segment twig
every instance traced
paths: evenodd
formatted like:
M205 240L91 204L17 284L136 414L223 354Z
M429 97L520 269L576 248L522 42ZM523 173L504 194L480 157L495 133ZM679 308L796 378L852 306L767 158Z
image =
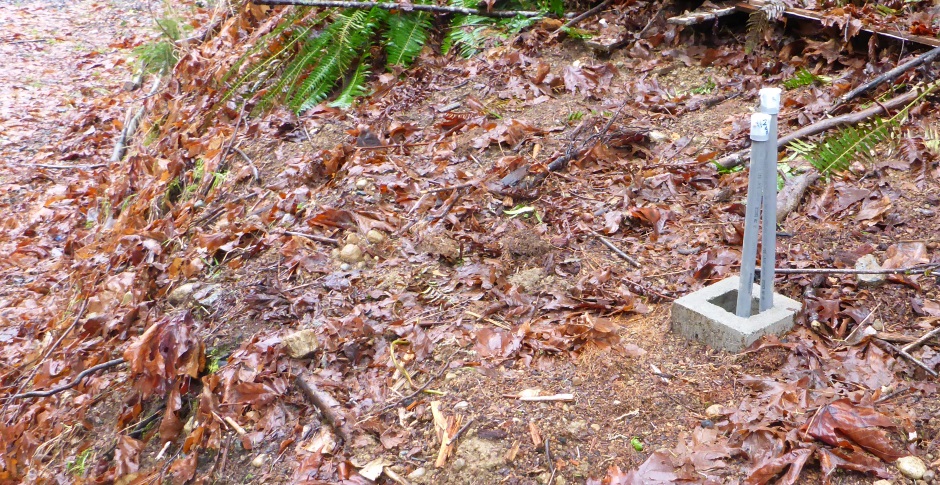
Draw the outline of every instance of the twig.
M47 350L43 354L34 368L29 377L25 380L23 382L17 390L17 394L21 393L26 386L35 376L39 369L40 365L59 345L62 341L72 330L79 322L84 315L84 313L88 305L88 300L87 298L83 301L82 305L72 323ZM13 399L8 399L5 404L0 415L6 415L6 412Z
M552 36L558 35L561 32L575 25L586 18L595 14L608 5L611 0L605 0L592 8L578 15L567 22L553 32Z
M479 180L472 181L450 186L444 186L432 189L429 189L421 191L422 194L428 194L435 193L452 190L456 190L465 188L475 186L483 182Z
M554 394L556 395L538 396L521 396L517 397L518 400L524 402L542 402L563 401L567 402L574 401L574 394Z
M798 207L803 196L808 188L820 178L820 174L814 170L810 171L787 180L783 189L778 193L776 202L777 210L776 218L778 223L782 222L787 216L790 213Z
M737 11L736 7L728 7L724 8L704 11L700 10L696 10L680 16L672 17L667 20L668 23L678 25L694 25L733 14Z
M940 335L940 327L938 327L923 335L923 336L903 347L901 351L909 352L924 344L928 341L935 336Z
M533 11L520 11L502 10L490 11L452 6L445 6L414 4L405 5L396 3L390 3L363 1L304 0L252 0L252 3L260 5L299 5L317 7L368 9L377 8L387 10L408 11L408 10L429 12L480 16L502 18L511 18L519 16L526 17L537 17L542 16L543 12Z
M341 242L337 239L305 233L293 231L284 230L283 233L287 235L301 237L309 239L320 242L337 245Z
M113 367L125 362L123 358L118 358L89 368L78 374L75 379L64 385L50 389L46 391L33 391L14 395L9 398L10 400L39 397L47 397L77 386L85 377L97 371Z
M886 82L893 81L902 74L921 65L930 63L940 55L940 46L935 48L878 76L870 81L856 88L842 96L836 106L829 110L829 114L833 112L839 107L858 96Z
M871 341L879 343L884 346L885 346L899 355L909 360L916 365L920 367L933 377L937 377L938 373L921 361L911 355L906 351L886 341L885 341L876 338Z
M434 376L428 379L426 383L409 395L383 407L377 411L368 413L371 415L380 415L391 409L395 408L403 404L412 402L411 401L416 397L427 389L431 384L442 376L449 367L451 359L457 353L455 352L445 363Z
M641 266L639 262L635 259L628 255L618 248L604 237L595 231L591 233L596 237L606 246L623 259L635 267L640 268Z
M778 141L778 150L784 147L793 141L824 132L845 125L856 124L878 114L882 114L887 109L891 109L911 102L921 94L916 88L911 91L880 104L875 105L867 109L854 113L824 119L781 137ZM727 169L743 164L749 157L750 149L735 152L720 159L715 164Z
M64 169L62 170L73 169L86 170L93 169L102 168L107 166L107 164L86 164L66 165L44 164L32 164L27 166L48 169Z
M337 412L334 408L342 409L340 403L327 393L320 390L312 383L307 380L302 373L295 380L296 385L300 388L308 399L315 407L319 409L325 420L339 435L345 442L349 442L351 434L346 420L341 411Z
M252 160L244 151L237 147L233 147L233 150L239 155L248 163L252 170L252 175L255 182L260 180L259 172Z
M388 467L384 467L383 472L393 481L401 485L410 485L410 482L392 470Z
M551 473L551 477L547 483L551 484L555 483L554 478L557 470L556 469L550 448L550 438L546 438L544 442L544 449L547 461L550 468Z
M462 434L464 434L474 422L476 419L476 417L473 417L465 424L448 440L447 444L448 446L452 444L458 440Z
M146 104L142 104L141 106L133 116L131 114L133 111L129 109L125 120L125 124L116 141L115 146L110 159L111 162L116 162L122 160L127 150L127 146L130 139L136 131L138 126L146 111ZM151 90L145 98L152 96L157 92L161 83L161 79L157 78Z
M858 275L871 274L906 274L910 275L917 274L925 274L933 272L933 269L940 267L940 263L931 263L906 268L888 269L880 269L862 270L850 268L775 268L774 272L780 274L854 274Z

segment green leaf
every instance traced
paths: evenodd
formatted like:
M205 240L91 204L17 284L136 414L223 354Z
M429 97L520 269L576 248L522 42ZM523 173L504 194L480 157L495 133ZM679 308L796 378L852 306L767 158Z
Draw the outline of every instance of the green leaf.
M391 16L388 20L388 30L386 34L386 49L389 65L399 65L408 66L420 52L425 44L431 24L429 14L422 12L416 13L405 13Z

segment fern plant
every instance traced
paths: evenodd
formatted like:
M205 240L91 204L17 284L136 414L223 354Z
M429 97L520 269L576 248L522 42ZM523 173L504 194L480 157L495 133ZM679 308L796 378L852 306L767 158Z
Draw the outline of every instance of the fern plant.
M826 83L831 82L831 78L814 74L804 67L796 72L793 77L786 79L783 83L784 87L789 90L797 89L801 87L812 85L816 83Z
M762 42L773 21L778 20L785 13L786 5L780 0L771 0L750 14L747 23L747 32L745 46L745 53L751 54Z
M382 9L328 9L320 11L305 7L281 10L272 20L276 26L252 43L253 47L236 61L221 80L226 86L219 107L237 94L256 101L252 114L268 108L275 102L282 102L297 113L319 104L338 90L330 106L349 107L357 98L369 94L367 83L370 73L372 46L379 39L383 40L387 66L409 66L418 56L428 41L432 28L432 15L426 12L398 10L393 13ZM472 15L455 15L442 43L443 54L456 46L462 55L469 57L479 52L488 29L503 28L513 33L531 25L535 20L508 19L500 21L487 17ZM450 5L477 9L481 0L449 0ZM545 9L558 9L560 0L544 0ZM420 4L431 4L433 0L416 0Z
M846 170L854 159L859 156L868 157L879 143L895 138L911 109L923 101L925 97L940 87L940 81L936 81L921 88L917 97L889 119L874 118L871 122L860 124L858 128L850 126L842 129L837 133L815 144L799 140L792 141L788 148L805 159L825 177L830 177L833 173Z

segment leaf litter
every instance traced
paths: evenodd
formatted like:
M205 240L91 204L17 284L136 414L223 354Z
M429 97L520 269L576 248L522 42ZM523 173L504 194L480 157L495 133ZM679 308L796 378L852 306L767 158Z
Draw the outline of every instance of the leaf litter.
M599 61L574 39L543 46L549 32L539 25L473 59L439 59L426 52L408 76L379 75L377 94L347 113L319 106L300 116L278 110L247 121L209 82L266 29L267 7L248 8L222 20L218 35L186 48L166 87L152 99L141 132L154 134L107 170L17 173L9 163L103 163L131 96L87 97L67 124L70 138L55 148L30 131L59 115L50 109L17 119L3 149L9 161L3 175L3 323L3 480L78 478L129 483L167 478L174 483L242 475L246 481L357 483L401 477L416 483L587 481L591 483L789 483L895 477L894 459L914 454L937 468L937 383L897 353L887 332L915 338L936 325L936 283L924 275L910 275L875 290L861 287L852 276L786 275L779 290L807 302L798 328L781 339L765 339L739 356L711 350L668 334L668 300L736 272L746 174L716 172L706 154L739 149L745 134L743 101L692 109L712 89L752 98L764 81L783 80L803 62L835 61L827 75L845 80L894 64L898 48L888 45L869 60L818 33L803 45L781 30L763 49L788 53L801 61L768 63L743 55L733 36L703 36L665 23L654 2L626 2L598 18L608 23L653 19L639 40ZM937 261L935 232L927 213L936 211L937 163L921 145L907 145L896 163L851 174L809 194L805 212L784 220L777 262L802 267L851 266L861 254L875 253L888 268ZM610 135L538 185L524 189L499 186L498 181L522 167L537 175L575 146L576 134L600 131L617 111ZM797 126L825 112L842 90L836 83L793 93L781 126ZM122 356L127 365L92 376L58 396L9 400L19 390L63 385L86 368ZM301 328L315 331L317 349L309 359L291 359L283 339ZM829 14L833 25L852 31L873 12L851 8ZM120 56L111 52L81 59L78 70L121 69ZM640 262L640 269L618 260L596 239L599 232ZM331 402L315 407L294 383L300 374ZM574 400L519 402L504 396L529 390L537 398L573 394ZM167 303L168 295L186 286L217 288ZM914 352L935 369L940 363L934 343ZM845 339L859 325L881 328L849 344ZM17 107L55 97L44 91L16 101ZM72 466L89 449L88 467L77 474ZM3 7L4 17L29 15L28 10ZM113 43L127 49L139 41L123 39ZM82 77L62 82L80 89Z

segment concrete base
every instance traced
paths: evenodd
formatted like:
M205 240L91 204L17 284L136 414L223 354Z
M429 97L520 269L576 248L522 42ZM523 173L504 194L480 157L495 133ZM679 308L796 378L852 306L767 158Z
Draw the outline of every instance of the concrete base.
M753 285L752 316L746 319L734 315L739 284L739 276L733 276L678 299L673 303L671 322L672 331L687 338L697 340L715 349L721 349L733 352L740 352L763 335L772 334L779 335L791 329L794 324L794 316L801 308L802 304L775 292L772 308L757 314L759 306L759 284Z

